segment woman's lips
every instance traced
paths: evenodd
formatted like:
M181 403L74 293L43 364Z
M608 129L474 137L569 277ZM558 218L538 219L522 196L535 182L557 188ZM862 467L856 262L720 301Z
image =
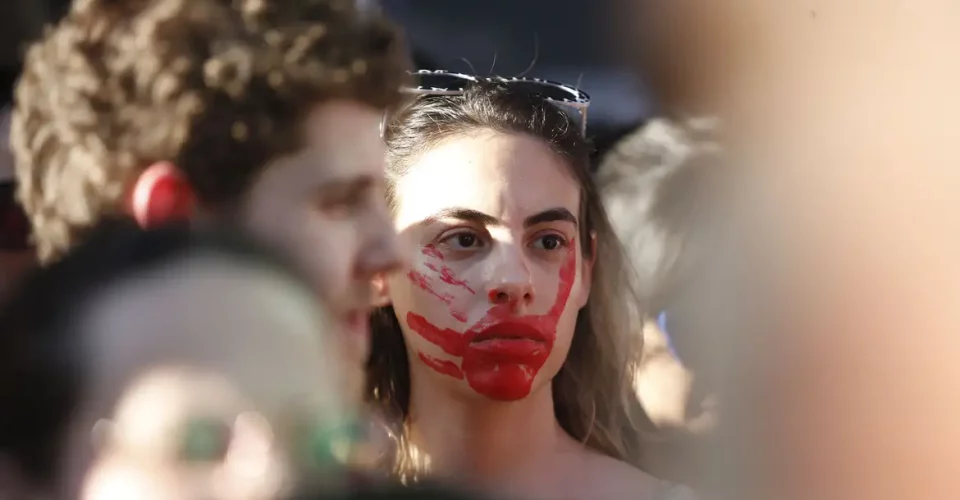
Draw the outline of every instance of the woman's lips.
M486 340L471 342L468 349L493 355L516 356L535 356L543 352L545 348L545 343L537 340L520 338L492 338Z
M470 339L468 348L473 351L493 355L500 355L508 357L525 357L541 355L547 348L548 337L545 332L526 322L520 321L503 321L491 325L479 332Z

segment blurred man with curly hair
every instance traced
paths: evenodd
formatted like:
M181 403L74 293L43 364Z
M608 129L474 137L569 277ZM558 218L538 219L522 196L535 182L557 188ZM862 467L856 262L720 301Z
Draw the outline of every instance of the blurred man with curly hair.
M342 0L76 0L64 19L28 50L12 119L12 149L15 156L20 200L32 224L34 241L41 262L54 261L83 239L85 234L103 219L131 216L146 228L174 220L236 219L293 257L306 270L341 327L350 354L362 357L366 354L370 277L399 267L402 259L382 195L384 157L379 127L382 114L401 101L400 89L408 76L409 56L398 30L373 9Z

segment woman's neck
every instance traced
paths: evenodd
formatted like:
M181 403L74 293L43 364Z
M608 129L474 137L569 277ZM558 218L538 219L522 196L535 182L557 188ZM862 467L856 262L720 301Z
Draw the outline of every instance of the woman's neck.
M534 470L559 451L576 449L579 444L563 431L556 419L551 389L549 385L538 388L525 399L511 402L495 402L478 395L474 397L462 397L452 394L449 387L440 387L427 373L411 373L412 386L408 427L411 444L429 461L426 465L431 475L442 477L454 477L459 480L483 484L493 480L511 482L510 478Z

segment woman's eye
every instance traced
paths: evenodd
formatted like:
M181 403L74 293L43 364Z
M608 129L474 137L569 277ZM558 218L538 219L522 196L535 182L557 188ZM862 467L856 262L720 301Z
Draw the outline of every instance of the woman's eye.
M534 241L534 247L543 250L551 251L561 249L567 245L566 239L558 235L551 234L549 235L545 235L538 238Z
M472 249L483 245L482 241L476 234L467 232L460 232L446 237L443 242L454 249L459 250Z

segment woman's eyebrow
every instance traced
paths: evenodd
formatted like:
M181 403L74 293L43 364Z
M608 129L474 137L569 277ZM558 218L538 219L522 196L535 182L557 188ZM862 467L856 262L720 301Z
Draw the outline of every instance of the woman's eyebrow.
M463 221L472 222L486 226L495 226L504 224L500 220L493 216L476 210L460 207L450 207L438 211L425 218L422 222L427 223L443 219L453 219ZM568 209L561 207L557 207L542 211L528 217L524 221L524 227L528 227L547 222L564 221L569 222L577 226L578 222L577 217L571 213Z
M501 221L495 217L476 210L459 207L450 207L438 211L425 218L423 222L431 222L442 219L453 219L481 224L486 226L501 225Z
M578 225L578 219L568 209L561 207L549 209L527 217L524 222L524 226L528 227L542 223L560 221L570 222L576 226Z

